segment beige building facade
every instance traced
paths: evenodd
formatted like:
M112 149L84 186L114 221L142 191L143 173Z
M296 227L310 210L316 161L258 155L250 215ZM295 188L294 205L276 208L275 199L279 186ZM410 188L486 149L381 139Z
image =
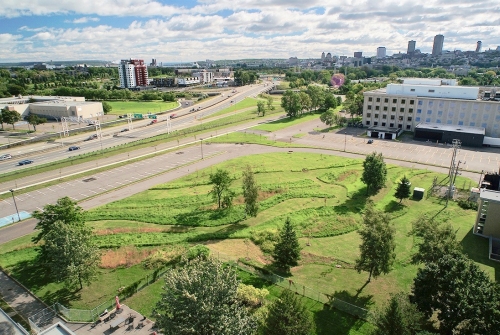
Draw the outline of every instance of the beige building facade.
M407 131L414 131L416 125L420 123L432 123L457 126L480 127L485 129L485 136L494 137L500 137L500 102L494 101L473 100L436 97L427 97L402 94L388 94L385 88L364 92L363 119L363 125L369 127L383 127L398 128Z

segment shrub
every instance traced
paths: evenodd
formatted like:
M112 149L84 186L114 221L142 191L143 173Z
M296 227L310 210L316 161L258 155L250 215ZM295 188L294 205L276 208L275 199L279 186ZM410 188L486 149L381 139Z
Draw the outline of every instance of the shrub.
M185 255L188 261L199 257L205 259L210 255L210 249L207 247L203 245L198 244L188 249L188 250Z
M241 302L247 306L252 307L257 307L262 305L264 300L267 295L269 295L269 291L265 288L259 289L251 285L247 285L240 283L238 287L237 293L237 297Z
M459 199L457 203L463 209L467 210L469 209L477 211L478 209L478 203L473 201L471 201L468 199Z
M251 231L250 235L251 234L250 238L254 243L260 247L263 252L267 253L271 253L274 249L274 245L278 238L278 232L275 230L271 230L267 229L269 230Z

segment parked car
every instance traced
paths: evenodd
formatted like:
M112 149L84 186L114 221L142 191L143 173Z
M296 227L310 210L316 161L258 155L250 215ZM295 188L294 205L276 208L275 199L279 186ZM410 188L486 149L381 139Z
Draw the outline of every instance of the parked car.
M0 155L0 160L5 160L10 159L13 157L9 154L5 154L1 156Z
M70 151L72 151L80 149L80 147L76 146L71 146L67 149Z
M367 142L368 144L372 144L374 141L371 139L370 138Z
M30 164L34 162L35 161L27 159L25 160L20 161L19 160L18 165L25 165Z

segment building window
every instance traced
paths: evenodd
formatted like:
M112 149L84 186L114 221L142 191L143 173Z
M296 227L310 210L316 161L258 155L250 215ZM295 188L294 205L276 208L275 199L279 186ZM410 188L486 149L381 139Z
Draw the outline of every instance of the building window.
M431 120L430 118L426 118L425 121L426 122L428 123L432 121Z
M376 102L380 102L380 98L376 98Z
M443 113L443 111L438 111L438 117L441 117Z
M416 90L414 89L410 89L411 92L414 92Z
M412 117L408 117L407 120L407 121L411 122L412 121Z
M487 128L487 123L483 123L482 122L481 127L486 128Z
M429 93L433 93L436 91L432 89L429 89L428 91Z
M394 113L396 111L396 107L392 107L391 109Z
M411 125L407 125L406 128L407 130L411 130Z
M382 122L381 126L384 127L386 126L386 123L384 122Z
M386 113L385 115L384 113L382 116L383 119L386 119L387 117Z
M393 120L395 119L395 116L393 115L391 115L390 119Z
M452 120L447 120L447 124L452 124Z
M367 117L371 117L371 113L367 113L366 116Z
M483 121L488 121L489 117L489 114L484 114L483 117Z
M367 107L369 111L370 110L372 109L372 105L368 105Z
M500 121L500 115L498 115L495 117L495 121Z
M428 104L428 106L429 108L433 106L433 101L429 101Z
M421 109L417 109L417 114L421 114L422 112L422 110Z
M460 119L463 119L465 117L465 113L461 112L463 113L460 113Z
M386 107L385 105L383 108L384 111L387 111L388 109L387 105Z
M399 121L403 121L403 116L399 116L398 119Z
M387 98L385 98L384 101L386 103L388 103L389 99Z
M427 113L427 115L431 115L432 114L432 110L428 110Z
M420 122L420 117L416 117L415 121L416 119L416 122Z
M458 121L458 125L463 125L463 121Z
M375 106L375 110L379 110L380 108L380 106Z
M365 123L367 126L370 125L370 121L368 119Z
M408 113L413 113L413 108L410 108L408 111Z
M394 123L390 123L389 127L392 128L394 127Z
M414 100L410 100L409 104L410 102L410 105L412 105L414 104Z
M400 113L404 113L404 108L400 108Z
M378 122L376 121L374 121L374 126L377 126L378 124Z
M454 112L453 111L449 111L448 114L448 118L452 118L454 116Z
M437 118L436 123L441 123L441 121L442 120L438 119Z
M401 101L401 104L405 104L406 102L405 98L404 100L403 98Z
M376 118L379 118L379 115L377 114L376 113L374 117Z
M370 96L368 99L369 102L372 102L373 100L372 96L371 98Z
M469 125L473 127L475 126L475 122L470 122L470 124Z
M419 100L418 103L419 106L422 106L423 105L423 101Z

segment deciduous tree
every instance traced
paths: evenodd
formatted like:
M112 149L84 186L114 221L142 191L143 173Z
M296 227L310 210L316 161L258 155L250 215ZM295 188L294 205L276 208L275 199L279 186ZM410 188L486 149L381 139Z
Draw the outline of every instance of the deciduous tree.
M104 101L102 102L103 112L105 115L112 111L112 107L108 102Z
M358 272L365 271L369 271L368 283L373 275L375 278L382 274L389 273L395 258L395 230L390 221L389 215L375 209L371 203L367 207L363 216L363 225L358 231L361 237L360 252L360 257L356 261L355 268Z
M335 113L332 111L331 110L327 110L327 111L321 114L320 117L321 122L322 122L329 126L333 126L335 123Z
M292 225L290 218L287 218L284 225L280 231L278 240L275 245L273 256L276 266L288 272L289 272L291 267L298 265L298 261L300 258L300 254L301 248L299 244L297 235Z
M399 183L397 184L397 188L395 193L395 197L400 200L400 204L401 203L403 199L407 199L410 197L411 193L411 184L409 180L406 176L403 176L403 177Z
M265 116L266 109L265 104L263 101L258 101L257 104L257 115L261 115L262 113L262 116Z
M27 118L27 120L29 124L33 125L34 131L36 131L36 126L40 124L43 124L47 122L47 119L42 117L39 117L38 115L30 113Z
M231 195L232 193L229 188L230 184L231 184L232 180L228 171L227 170L217 169L214 174L210 174L209 179L212 185L212 189L210 192L214 200L218 205L218 208L221 208L223 203L224 198L227 198L226 200L230 200L227 197Z
M299 94L290 90L288 90L284 92L284 93L281 100L281 105L289 117L294 118L292 117L297 117L302 109L301 101L300 96Z
M447 254L442 255L434 262L427 263L423 268L418 269L412 290L413 298L419 309L427 317L436 316L440 323L440 334L500 334L500 296L497 285L473 262L459 252Z
M284 290L278 299L274 301L270 306L268 315L265 321L263 334L268 335L288 335L292 334L297 335L308 335L313 334L315 328L311 313L309 311L292 291L288 290Z
M3 122L8 124L12 125L13 129L15 129L15 123L20 121L21 120L21 116L17 111L13 110L9 110L8 108L4 108L2 111L2 118Z
M65 281L69 287L76 287L83 288L83 283L89 284L96 276L98 267L100 263L100 251L93 241L94 237L90 228L78 225L68 225L61 221L57 221L52 225L50 230L44 237L44 252L48 257L47 265L53 278L59 281Z
M365 160L363 163L363 168L364 168L361 179L367 186L367 194L373 191L377 191L385 185L387 176L387 169L382 154L374 152L371 154L366 156Z
M257 216L259 206L257 202L258 194L258 187L255 180L253 171L249 165L247 165L243 173L243 185L242 185L245 204L245 213L250 216L255 217Z
M256 332L257 325L255 320L237 298L237 292L239 283L235 270L212 258L204 259L197 258L188 262L185 266L170 270L165 276L165 282L164 291L153 312L156 319L156 324L165 335L192 335L196 334L217 335L221 334L232 335L250 335Z

